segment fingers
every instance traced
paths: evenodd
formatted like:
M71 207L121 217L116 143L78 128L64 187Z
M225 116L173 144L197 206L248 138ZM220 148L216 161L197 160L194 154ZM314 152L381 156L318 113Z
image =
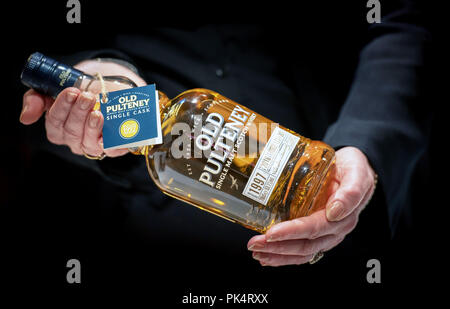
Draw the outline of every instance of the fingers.
M129 151L128 149L124 148L122 149L117 149L105 150L105 154L109 157L116 157L124 155L128 153Z
M309 261L316 252L329 250L339 244L344 238L349 233L353 230L357 223L358 215L357 213L338 222L329 222L326 218L324 209L310 216L280 223L269 229L265 235L259 235L252 237L248 243L248 250L259 253L253 256L263 265L278 266L282 265L299 264L305 263ZM298 223L301 219L302 223Z
M338 222L330 222L325 218L324 209L320 215L312 215L301 219L305 219L303 223L299 225L293 222L300 220L300 219L292 220L280 223L274 226L264 235L259 235L252 237L248 243L248 249L254 251L270 252L274 253L283 254L308 255L330 247L335 245L354 229L358 220L358 214L356 213Z
M19 120L23 124L28 125L33 123L37 121L42 115L45 111L49 109L53 102L53 99L47 96L41 94L31 89L24 93L23 100L23 106Z
M64 125L71 110L72 106L77 98L79 93L79 90L75 88L67 88L60 93L51 107L46 114L46 121L45 123L48 141L59 145L65 143L64 132Z
M104 119L102 113L99 111L92 111L89 115L85 125L83 142L81 147L84 153L93 156L100 156L104 152L109 157L114 157L121 156L129 152L127 148L121 149L114 149L104 150L103 148L102 127L103 129Z
M301 239L289 240L274 242L256 242L250 245L248 249L252 251L261 252L281 254L288 255L311 255L327 247L336 240L337 237L334 235L328 235L313 240L309 239Z
M81 95L79 90L75 88L67 88L60 93L46 115L46 125L47 137L50 142L57 144L65 144L69 146L73 153L79 154L83 153L81 148L85 125L88 114L94 105L95 103L95 97L89 93L82 93Z
M83 154L82 145L84 135L84 131L87 119L90 112L94 106L96 101L94 95L88 92L82 92L78 97L72 107L64 125L64 129L63 131L65 143L69 146L74 153L79 154Z
M314 255L303 256L293 255L282 255L269 253L255 252L253 254L253 258L259 261L262 266L273 266L294 265L298 265L303 264L308 262L312 259Z
M95 153L98 152L99 139L101 135L101 130L103 123L101 115L96 113L92 114L91 111L95 103L95 95L86 92L80 93L80 90L73 88L67 88L60 93L46 115L46 124L47 137L49 141L58 145L63 144L69 146L72 152L76 154L83 154L83 147L87 147Z
M104 152L109 157L114 157L121 156L129 152L128 149L118 149L104 150L103 147L102 131L104 119L100 111L92 111L89 115L85 125L83 141L81 147L83 152L92 156L100 156Z
M261 265L266 266L297 265L306 263L310 261L316 253L320 251L324 252L329 250L338 245L345 238L334 235L332 236L327 236L312 240L296 240L282 241L278 243L266 243L267 246L261 247L254 245L249 247L249 250L253 251L253 258L260 261Z
M358 206L364 206L363 203L369 191L372 190L374 183L374 173L367 160L364 154L358 150L351 150L346 159L353 162L350 164L344 164L341 168L341 172L340 183L337 189L329 199L326 208L326 215L328 220L333 221L339 221L351 214Z
M81 149L82 147L83 152L92 156L99 156L103 153L103 149L101 141L103 123L104 119L100 111L91 111L85 124L84 135Z
M279 223L270 228L264 235L267 242L273 242L285 240L300 239L315 239L323 236L336 234L344 232L356 223L357 215L349 216L343 220L338 222L332 222L327 220L324 209L314 213L309 216L295 219Z

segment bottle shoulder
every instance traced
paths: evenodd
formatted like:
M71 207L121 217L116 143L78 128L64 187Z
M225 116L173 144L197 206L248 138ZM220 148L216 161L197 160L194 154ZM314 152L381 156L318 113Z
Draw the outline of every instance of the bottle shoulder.
M174 98L164 102L160 102L160 106L164 109L164 115L166 119L169 116L177 116L193 114L201 114L205 112L205 108L212 102L216 101L221 95L214 91L202 88L195 88L183 92L178 95Z
M219 96L220 96L220 94L214 91L208 89L202 88L194 88L185 91L179 94L174 98L170 101L179 101L183 99L189 100L208 99L208 98L213 99Z

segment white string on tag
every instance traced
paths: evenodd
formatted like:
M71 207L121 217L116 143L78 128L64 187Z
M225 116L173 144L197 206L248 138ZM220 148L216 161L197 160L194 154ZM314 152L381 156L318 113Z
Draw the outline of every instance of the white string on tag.
M97 72L96 74L95 72L95 77L100 81L101 89L102 98L101 99L101 103L107 103L108 101L108 100L105 83L101 73Z

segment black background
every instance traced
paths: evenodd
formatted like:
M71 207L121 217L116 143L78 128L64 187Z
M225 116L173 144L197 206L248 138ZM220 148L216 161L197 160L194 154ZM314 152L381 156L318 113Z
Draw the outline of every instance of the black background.
M316 265L291 266L278 268L263 268L253 260L244 243L235 243L220 233L221 227L230 223L187 206L171 214L181 216L186 212L195 212L199 223L199 239L196 246L155 238L149 240L139 234L140 226L128 226L126 215L118 206L113 194L107 207L99 207L99 195L109 192L98 176L84 173L56 158L34 153L28 143L33 139L33 126L25 127L18 122L24 89L19 80L21 67L29 54L35 51L44 51L55 54L68 54L76 50L101 48L109 42L111 33L160 25L184 26L191 21L222 23L245 22L269 23L284 22L294 33L297 18L315 18L308 15L309 6L300 4L301 16L286 5L271 3L244 7L238 3L156 3L140 4L138 11L132 2L123 3L82 1L82 24L67 24L65 1L55 2L9 3L3 12L2 65L2 163L0 167L0 281L2 286L0 296L12 296L17 301L44 299L51 302L62 295L72 300L94 295L103 302L124 297L128 300L143 299L149 303L164 302L168 305L179 305L184 294L224 296L228 293L268 293L271 304L304 304L308 301L319 303L337 301L342 304L353 295L367 295L366 301L381 300L393 295L402 300L428 295L428 289L436 283L436 278L444 277L446 259L441 250L447 244L438 242L440 210L448 204L440 199L445 181L442 176L448 157L443 149L444 113L437 113L433 125L432 141L428 153L431 159L430 177L415 188L419 193L414 203L414 229L395 241L389 241L385 231L369 223L370 209L363 213L352 240L331 251ZM380 259L382 266L382 284L368 284L366 280L366 261L372 258ZM66 283L66 262L73 257L79 259L82 266L82 284ZM447 98L440 92L442 79L436 78L435 92L430 95L430 101L436 102L437 109ZM355 2L355 13L364 18L366 10L364 1ZM329 15L333 22L345 23L335 11ZM219 249L221 242L227 243L228 252ZM242 234L255 235L236 225ZM123 22L110 22L120 18Z

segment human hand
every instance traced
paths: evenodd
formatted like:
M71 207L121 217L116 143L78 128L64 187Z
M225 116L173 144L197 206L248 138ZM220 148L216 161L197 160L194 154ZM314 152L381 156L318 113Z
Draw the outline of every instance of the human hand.
M67 145L73 153L78 155L87 154L91 156L99 156L104 153L108 156L113 157L124 155L129 151L125 149L104 150L102 140L103 117L100 111L92 111L96 101L95 95L89 92L83 92L76 88L71 87L63 90L55 99L48 96L43 95L31 89L25 92L23 99L23 108L20 117L20 122L26 125L34 123L45 113L45 126L48 140L52 143L59 145ZM136 74L129 69L115 63L93 61L91 60L82 62L74 67L86 73L92 73L99 72L105 75L120 75L125 76L133 80L140 86L145 85L145 82Z
M271 227L265 234L252 237L248 243L248 249L253 252L253 257L264 266L277 266L308 263L316 253L327 251L339 244L355 227L360 213L368 203L374 192L376 184L376 175L364 154L358 149L354 147L346 147L336 151L336 170L333 177L332 189L325 208L307 216L279 223Z

